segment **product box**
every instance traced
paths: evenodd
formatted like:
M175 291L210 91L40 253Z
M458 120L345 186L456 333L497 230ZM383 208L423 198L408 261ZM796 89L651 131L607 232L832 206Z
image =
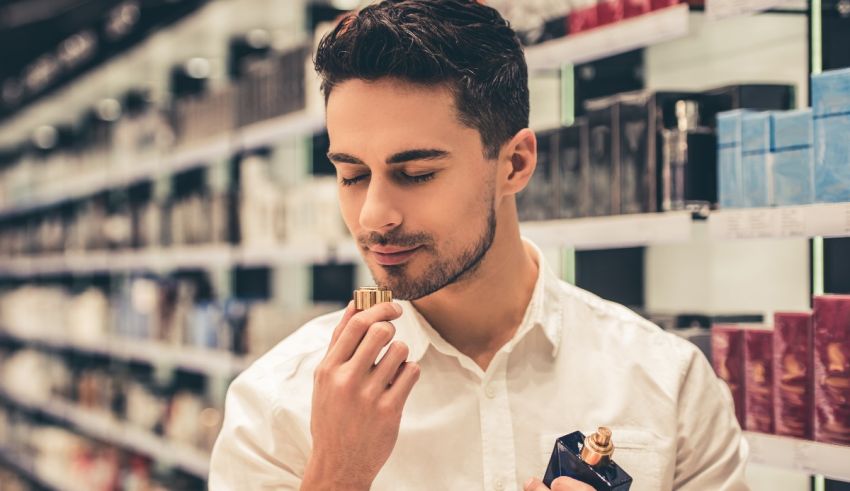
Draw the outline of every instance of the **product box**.
M588 171L590 192L589 215L594 216L614 215L620 213L620 171L619 166L620 158L619 109L618 96L590 100L586 102L586 116L589 127L589 162Z
M716 373L727 385L731 392L736 416L741 427L745 429L745 383L744 358L744 339L743 330L736 325L716 324L711 328L711 342L712 362Z
M813 359L812 314L808 312L789 313L777 312L774 316L773 357L775 434L806 439L812 439L814 378Z
M561 128L559 132L559 141L557 163L557 180L555 218L573 218L586 216L590 192L588 176L588 128L587 121L583 118L578 118L573 125Z
M841 444L850 444L850 371L850 295L827 295L814 297L814 406L815 410L814 429L814 440L823 442Z
M742 167L742 150L741 146L742 132L742 117L750 111L743 110L734 110L718 114L717 119L718 149L718 201L721 208L740 208L744 206Z
M772 198L772 192L770 185L772 178L769 163L770 138L771 134L770 127L771 117L769 112L746 113L742 117L742 138L741 142L742 156L741 164L742 168L742 189L744 207L766 207L770 205Z
M744 328L745 360L745 371L746 375L745 388L745 413L747 430L770 434L774 432L773 363L773 330L757 326L752 326Z
M814 170L812 142L813 138L813 124L811 109L804 110L777 112L772 113L772 123L771 154L773 174L773 201L771 205L783 206L808 204L814 201Z
M649 12L653 9L651 0L624 0L624 17L627 18L635 17Z
M715 127L717 113L739 109L749 109L754 111L789 110L796 107L796 93L794 85L778 84L737 84L712 89L704 92L702 97L701 104L703 111L703 123L710 127Z
M599 0L597 7L597 24L600 26L615 23L621 21L625 17L624 4L625 0Z
M620 97L619 126L620 148L620 191L621 213L646 213L656 211L656 170L657 154L655 134L658 126L654 93L648 92L624 94Z
M570 35L589 30L599 26L598 17L597 0L573 0L571 10L568 17L568 30Z
M653 10L661 9L673 6L677 4L682 3L680 0L651 0L651 5Z
M525 189L517 194L517 205L520 221L544 220L553 218L556 204L556 184L555 171L557 167L558 147L558 141L559 129L537 132L537 167Z
M663 147L662 134L664 129L676 128L680 125L676 115L676 104L682 101L698 101L701 94L688 92L640 91L618 95L619 119L618 130L619 134L620 202L621 213L646 213L660 210L663 196L662 188L664 183L670 181L670 176L665 176L662 170L662 151ZM714 158L710 156L712 169L716 167Z
M811 82L814 129L815 173L815 198L817 202L845 202L850 201L850 130L850 68L813 75Z

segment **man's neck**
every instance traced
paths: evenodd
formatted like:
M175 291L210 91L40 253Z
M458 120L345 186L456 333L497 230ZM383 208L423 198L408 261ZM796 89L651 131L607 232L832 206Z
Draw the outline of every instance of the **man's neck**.
M529 246L524 244L518 233L518 226L499 229L491 247L470 278L466 278L433 294L413 302L416 308L436 331L449 343L476 362L485 371L499 349L511 339L519 327L531 299L538 274L538 262ZM500 232L505 233L503 237L498 236Z

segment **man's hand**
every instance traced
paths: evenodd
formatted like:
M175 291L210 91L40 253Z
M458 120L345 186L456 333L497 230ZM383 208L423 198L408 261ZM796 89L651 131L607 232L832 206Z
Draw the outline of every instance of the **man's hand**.
M392 340L396 330L389 321L399 318L403 310L398 304L390 302L378 304L362 312L357 312L351 303L333 333L327 353L315 371L311 418L311 429L313 448L302 483L302 491L325 489L368 490L374 479L389 457L397 440L402 410L412 388L419 378L419 365L406 362L409 351L405 344L397 341L392 343L379 363L375 363L381 351Z
M570 478L568 477L559 477L552 482L551 491L594 491L594 488L586 484ZM549 491L551 488L546 487L543 482L536 478L532 478L527 481L524 486L524 491Z

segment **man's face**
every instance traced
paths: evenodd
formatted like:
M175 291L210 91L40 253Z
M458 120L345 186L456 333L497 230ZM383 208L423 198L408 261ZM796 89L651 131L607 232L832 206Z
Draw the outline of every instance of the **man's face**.
M372 82L354 79L336 86L331 93L327 106L327 124L330 141L329 157L338 171L340 205L345 223L360 247L366 262L378 284L390 288L397 299L413 300L428 295L472 273L491 245L496 228L495 191L495 163L485 159L479 132L459 123L452 93L445 87L421 87L389 79Z

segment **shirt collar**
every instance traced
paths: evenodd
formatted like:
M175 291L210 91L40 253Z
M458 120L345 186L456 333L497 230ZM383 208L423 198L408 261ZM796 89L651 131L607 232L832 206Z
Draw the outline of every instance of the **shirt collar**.
M532 296L519 328L514 336L503 349L510 351L526 335L534 329L541 329L552 348L551 356L557 355L561 337L562 311L560 299L561 282L555 273L549 269L541 250L530 240L523 238L524 243L529 247L538 266L538 274ZM458 354L457 350L446 341L429 325L427 321L409 301L399 301L403 308L403 314L395 323L397 327L397 334L396 338L406 343L410 349L409 361L419 362L430 346L442 352L449 354Z

